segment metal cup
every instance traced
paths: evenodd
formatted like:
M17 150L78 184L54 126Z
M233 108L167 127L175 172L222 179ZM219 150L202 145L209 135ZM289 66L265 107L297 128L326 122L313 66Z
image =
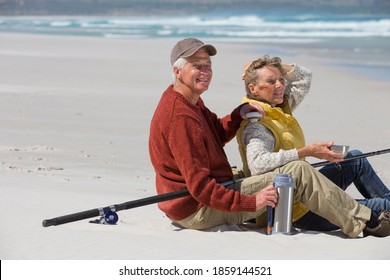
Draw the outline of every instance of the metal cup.
M277 204L274 211L274 220L273 231L276 233L280 233L291 234L292 230L292 211L294 199L293 198L294 194L295 182L290 174L277 174L274 179L274 185L277 189L279 197Z
M333 145L329 148L333 151L338 153L342 153L344 157L347 153L349 149L349 146L345 145Z

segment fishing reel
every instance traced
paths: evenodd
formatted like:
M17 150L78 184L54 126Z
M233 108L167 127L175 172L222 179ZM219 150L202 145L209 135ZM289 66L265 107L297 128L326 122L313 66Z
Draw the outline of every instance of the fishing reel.
M117 213L114 211L107 211L98 219L89 222L92 223L101 224L114 225L117 223L119 218Z

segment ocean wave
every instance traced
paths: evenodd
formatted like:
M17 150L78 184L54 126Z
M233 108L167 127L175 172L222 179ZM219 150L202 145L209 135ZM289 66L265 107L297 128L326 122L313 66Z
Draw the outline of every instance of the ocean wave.
M371 37L375 36L382 37L390 37L390 18L363 18L333 17L334 18L299 16L287 18L282 16L270 18L261 17L256 15L243 15L239 16L219 17L204 17L200 16L182 17L149 17L91 18L87 17L77 18L8 18L0 19L0 31L44 32L61 34L70 32L81 35L112 36L121 36L129 32L144 37L171 37L191 35L195 34L200 37L205 36L210 37L215 36L219 38L256 38L260 37L269 38L275 37L298 38L308 38Z

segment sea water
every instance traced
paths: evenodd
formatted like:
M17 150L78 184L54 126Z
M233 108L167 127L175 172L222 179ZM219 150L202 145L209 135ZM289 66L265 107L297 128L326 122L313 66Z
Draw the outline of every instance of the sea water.
M210 15L176 16L139 16L101 17L68 17L62 16L46 17L0 17L0 32L24 32L75 35L97 36L115 38L165 38L170 37L179 38L192 36L196 37L219 38L244 41L275 42L318 42L334 38L359 38L363 39L376 38L390 38L390 17L378 16L352 16L342 15L334 16L314 15L306 16L298 14L287 17L283 15L269 17L253 14L244 14L225 16L214 13Z
M360 71L372 78L388 80L390 76L390 14L386 11L379 13L362 14L360 10L341 13L335 13L331 11L301 11L297 10L285 12L276 9L269 13L259 9L248 10L233 8L229 10L229 6L221 5L226 7L222 9L216 8L208 12L169 14L165 10L160 13L123 16L55 16L0 17L0 32L16 32L63 35L92 36L117 39L172 38L197 37L209 42L219 41L256 43L266 48L267 44L282 46L287 43L291 51L296 44L298 52L301 47L309 51L308 55L334 58L329 62L342 67L347 67L353 71ZM255 50L256 55L262 55Z

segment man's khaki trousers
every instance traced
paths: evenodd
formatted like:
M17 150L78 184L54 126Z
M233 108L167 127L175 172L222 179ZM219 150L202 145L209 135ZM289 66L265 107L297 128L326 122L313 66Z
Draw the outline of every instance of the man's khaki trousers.
M365 226L366 221L370 220L371 211L370 209L358 203L340 188L331 182L308 163L304 161L294 161L265 174L248 177L226 187L235 190L247 195L252 195L259 191L263 188L272 183L276 174L291 174L294 179L296 187L294 193L294 200L303 203L313 212L325 218L339 227L346 234L351 237L356 237L361 233ZM225 224L240 224L244 222L258 217L267 210L264 208L256 212L224 212L204 206L198 211L192 215L180 221L174 221L185 228L197 229L202 230Z

